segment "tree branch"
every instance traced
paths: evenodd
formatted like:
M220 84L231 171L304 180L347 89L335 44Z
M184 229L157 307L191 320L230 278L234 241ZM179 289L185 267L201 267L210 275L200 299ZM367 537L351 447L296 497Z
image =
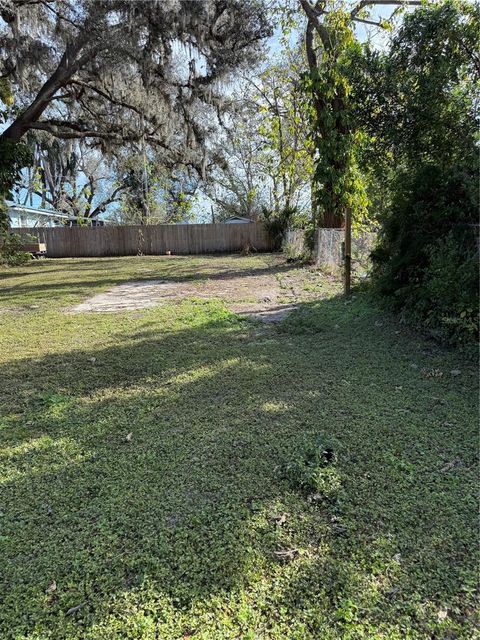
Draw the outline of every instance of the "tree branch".
M54 98L57 91L66 85L70 79L77 71L94 54L94 49L89 50L79 58L77 57L81 50L85 47L88 42L89 38L86 34L82 34L83 38L79 36L76 42L67 44L61 59L55 71L40 89L32 103L14 120L12 124L5 129L0 136L0 140L8 139L17 142L32 125L37 122L47 107Z
M355 17L352 19L356 22L376 26L381 28L385 28L385 26L380 22L378 22L371 20Z
M108 198L103 201L92 210L94 211L90 211L88 217L91 218L95 217L104 211L106 207L110 204L119 200L118 194L124 189L123 185L116 188Z
M112 132L108 133L99 131L84 129L78 124L60 121L38 121L30 125L30 129L42 130L48 132L55 137L69 139L78 139L90 137L95 137L103 139L117 140L121 140L121 136L116 132ZM69 130L63 130L59 127L67 127Z
M312 20L308 19L305 36L305 40L307 60L310 70L312 71L317 68L317 59L316 54L314 48L313 36L313 32L314 26Z
M330 49L332 45L328 31L324 25L319 20L320 16L324 14L324 3L317 2L314 8L308 0L300 0L301 5L307 17L318 34L325 49Z
M110 94L105 91L91 85L83 81L79 80L73 80L70 84L74 84L90 90L94 92L103 97L110 102L117 105L133 111L142 116L144 116L144 111L132 104L119 100L115 98Z
M52 0L39 0L36 3L40 4L50 11L61 20L65 21L72 25L73 26L78 29L82 28L81 27L71 20L62 14L51 6Z
M418 6L422 4L422 0L362 0L357 6L353 8L350 15L353 20L362 9L368 6L379 5L387 5L410 6ZM302 0L301 1L303 6Z

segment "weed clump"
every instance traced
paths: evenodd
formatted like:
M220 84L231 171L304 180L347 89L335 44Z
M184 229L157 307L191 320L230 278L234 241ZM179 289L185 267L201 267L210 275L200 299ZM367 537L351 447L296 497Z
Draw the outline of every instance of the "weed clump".
M307 495L313 494L316 500L324 499L332 500L341 487L341 478L336 466L338 443L320 436L315 443L311 443L299 452L298 457L286 464L283 470L283 475L291 484L295 488Z

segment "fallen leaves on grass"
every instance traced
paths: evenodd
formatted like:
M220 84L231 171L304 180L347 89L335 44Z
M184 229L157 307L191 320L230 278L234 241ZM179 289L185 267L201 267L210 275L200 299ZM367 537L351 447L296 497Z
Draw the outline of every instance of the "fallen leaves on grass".
M422 368L421 373L422 377L427 378L442 378L444 374L441 370L433 368L434 369L430 369Z
M283 526L285 523L287 519L287 514L285 513L281 513L281 514L274 516L273 520L277 526Z
M50 594L56 591L57 587L56 581L54 579L51 584L47 587L46 592L48 594Z
M79 604L73 607L72 607L66 611L65 615L68 616L72 615L83 608L86 604L86 602L83 602Z
M462 465L462 463L460 459L456 459L447 463L442 467L440 471L443 473L445 473L457 467Z
M291 548L293 549L286 549L275 551L274 552L274 556L275 554L276 558L284 562L289 562L299 555L300 551L300 550L296 548Z

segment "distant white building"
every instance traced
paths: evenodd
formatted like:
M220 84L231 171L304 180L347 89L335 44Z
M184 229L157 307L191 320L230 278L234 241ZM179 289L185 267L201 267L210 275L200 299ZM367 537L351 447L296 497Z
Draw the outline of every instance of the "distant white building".
M237 216L232 216L224 221L225 224L249 223L251 223L254 221L250 219L245 217Z
M72 226L76 226L80 224L87 224L91 226L103 226L104 221L96 218L89 219L76 217L50 210L46 210L15 204L8 204L8 214L10 218L12 228L25 227L35 227Z
M62 220L64 221L68 220L68 216L54 211L49 211L31 207L15 204L8 204L8 213L12 228L23 227L50 226L58 226L62 225Z

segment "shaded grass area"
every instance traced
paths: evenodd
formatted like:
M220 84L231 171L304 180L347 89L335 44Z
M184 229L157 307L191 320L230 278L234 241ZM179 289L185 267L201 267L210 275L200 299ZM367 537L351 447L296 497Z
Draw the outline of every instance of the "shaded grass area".
M140 277L194 279L272 268L267 257L195 258L168 260L149 258L47 261L2 273L0 380L1 408L1 578L0 637L32 639L285 638L470 638L476 633L476 380L474 367L465 357L425 341L379 313L362 294L348 303L304 269L296 268L297 281L307 280L325 299L300 304L300 310L278 326L263 326L235 316L219 301L186 301L140 312L66 315L62 309L113 284ZM321 435L335 442L335 472L340 481L334 496L312 495L298 489L282 471ZM280 283L285 272L276 262Z
M190 256L186 258L181 256L159 257L146 256L117 258L42 260L18 269L16 273L12 270L0 270L0 301L3 305L24 307L33 304L42 304L49 307L61 304L68 305L100 291L131 280L172 280L179 283L191 282L201 287L205 279L226 281L242 276L262 275L266 273L279 276L280 281L283 273L287 275L298 270L273 254L266 259L259 256L243 257L234 255L230 256Z

